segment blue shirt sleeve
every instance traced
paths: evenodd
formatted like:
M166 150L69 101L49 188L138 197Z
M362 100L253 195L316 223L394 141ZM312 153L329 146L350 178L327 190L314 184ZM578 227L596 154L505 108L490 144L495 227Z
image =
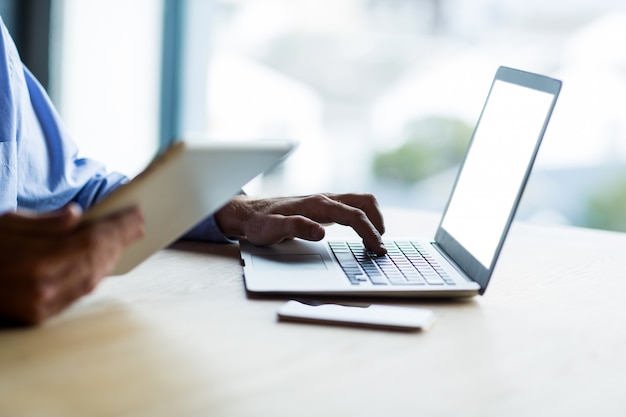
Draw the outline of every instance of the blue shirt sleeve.
M214 242L229 243L236 243L236 240L226 237L220 229L215 220L214 216L211 215L202 221L183 236L183 239L190 240L210 240Z
M77 147L66 130L56 110L42 86L22 63L14 43L4 23L0 17L0 213L22 208L41 212L54 210L74 201L86 210L129 179L117 172L107 172L103 164L92 159L79 157ZM211 215L188 233L189 238L217 241L229 241L218 228Z

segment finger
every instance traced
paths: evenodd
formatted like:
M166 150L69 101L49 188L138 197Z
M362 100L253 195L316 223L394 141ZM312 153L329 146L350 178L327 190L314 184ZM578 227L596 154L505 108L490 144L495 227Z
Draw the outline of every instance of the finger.
M131 210L89 225L65 240L64 244L56 245L62 249L50 255L45 264L44 273L39 273L36 279L12 292L12 300L22 300L17 304L3 306L11 311L15 318L33 324L38 323L64 309L85 294L91 292L98 282L110 272L127 246L143 234L143 221L139 210Z
M385 232L384 220L376 199L372 194L325 194L330 198L334 200L362 210L367 216L370 221L376 228L381 235Z
M101 278L111 272L123 252L130 244L144 236L145 232L142 214L137 208L131 208L99 221L93 222L81 228L74 237L65 247L63 251L59 253L59 257L69 260L75 258L70 262L59 262L59 276L77 276L79 280L83 277L90 279Z
M376 227L372 223L365 212L360 209L348 206L337 201L333 211L333 215L335 222L353 228L362 239L365 247L375 253L381 255L388 253L383 243L381 235Z
M31 285L13 288L10 292L4 292L0 293L0 317L6 317L27 324L38 324L69 305L74 300L85 292L73 290L74 294L68 294L65 290L61 290L61 286L57 283L46 281L40 281L38 282L31 282Z
M38 313L43 318L52 316L66 308L82 296L92 291L101 280L111 272L126 247L131 243L143 235L143 221L140 211L133 209L115 215L105 220L94 223L80 231L80 236L74 241L79 242L78 251L74 250L68 253L79 255L73 257L73 261L61 263L56 275L58 279L49 281L43 284L43 291L39 290L40 302Z
M82 213L82 209L76 203L71 203L66 206L58 210L42 214L28 211L21 211L8 213L0 217L0 228L6 231L42 236L51 235L62 233L72 230L79 224Z
M321 240L325 234L324 228L318 223L306 217L297 215L286 216L280 215L270 215L266 216L260 216L248 222L244 229L247 240L256 245L271 245L287 239L298 238L313 241Z
M315 195L299 199L292 205L291 209L317 222L325 223L332 222L351 227L363 240L365 246L370 250L378 254L385 254L386 250L382 242L382 238L380 233L363 210L341 202L325 195Z
M85 277L85 279L65 282L60 286L56 288L52 288L52 284L49 284L49 288L48 293L51 294L41 301L41 303L35 311L37 319L36 322L40 322L59 313L67 308L81 297L94 289L97 284L96 280Z
M339 224L351 227L363 240L365 247L374 252L381 255L387 252L382 241L382 237L377 227L374 225L365 211L348 204L328 198L327 203L319 206L323 209L324 215L330 220Z
M135 241L144 237L145 233L143 214L138 207L131 207L106 218L99 222L93 223L86 228L95 227L110 238L100 243L113 242L121 242L125 246Z
M0 317L9 319L24 324L37 324L41 322L46 318L39 307L35 302L32 296L32 294L22 289L18 290L14 290L9 293L5 292L0 292Z
M76 230L72 233L51 239L42 239L45 243L45 257L33 265L29 279L17 280L22 283L10 292L10 300L3 300L1 308L6 315L30 323L37 323L65 308L82 295L92 290L98 281L110 272L126 247L133 241L143 235L143 222L141 214L138 209L132 209ZM70 217L74 214L80 214L70 208L68 212ZM26 230L30 230L28 221ZM12 226L17 223L9 222ZM23 217L17 216L22 221Z
M65 240L47 260L44 273L40 273L39 278L34 284L36 293L44 289L46 308L54 312L66 307L79 297L91 291L97 284L101 280L110 273L129 244L143 236L143 221L139 211L133 209L87 225Z
M340 215L343 217L353 215L358 212L350 209L357 209L365 214L367 223L375 228L379 234L383 234L385 230L383 218L382 214L379 209L377 202L374 196L370 194L319 194L280 200L277 206L279 214L289 215L300 214L322 223L339 223L343 225L348 225L345 219L342 223L336 216Z

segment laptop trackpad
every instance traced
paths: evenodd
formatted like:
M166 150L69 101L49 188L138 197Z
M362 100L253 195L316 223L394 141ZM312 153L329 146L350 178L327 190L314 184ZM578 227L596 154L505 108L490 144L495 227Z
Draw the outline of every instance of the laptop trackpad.
M256 269L271 270L276 270L297 268L296 271L304 269L309 270L322 270L327 268L320 254L268 254L266 255L252 255L252 261Z

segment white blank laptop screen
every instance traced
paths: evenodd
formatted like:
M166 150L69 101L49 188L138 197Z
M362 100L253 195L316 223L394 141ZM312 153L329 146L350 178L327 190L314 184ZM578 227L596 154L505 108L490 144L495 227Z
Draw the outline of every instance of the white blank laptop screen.
M509 83L501 80L496 80L492 87L487 105L484 109L465 160L452 197L440 226L467 250L487 269L491 265L505 226L522 184L531 158L555 95Z

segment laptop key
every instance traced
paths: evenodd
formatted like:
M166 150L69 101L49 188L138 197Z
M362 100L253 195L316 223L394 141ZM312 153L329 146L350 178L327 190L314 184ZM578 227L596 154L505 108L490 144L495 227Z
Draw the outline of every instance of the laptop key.
M397 277L393 276L395 277L387 277L391 283L395 285L402 284L411 284L411 283L402 277Z
M378 256L367 251L361 242L331 242L330 247L352 284L356 285L368 281L375 285L456 285L453 281L428 253L421 246L417 246L407 242L385 242L388 252L385 256Z
M368 276L372 284L379 285L387 285L390 283L389 282L386 277L382 274L377 272L371 272L373 273L368 273Z
M356 278L356 274L350 274L346 273L346 275L351 283L355 285L356 285L360 284L360 281Z
M354 277L356 280L360 282L364 282L368 281L368 279L366 275L364 274L358 274L354 275Z
M424 279L428 284L433 285L443 285L444 283L443 279L442 278L435 274L424 274Z

